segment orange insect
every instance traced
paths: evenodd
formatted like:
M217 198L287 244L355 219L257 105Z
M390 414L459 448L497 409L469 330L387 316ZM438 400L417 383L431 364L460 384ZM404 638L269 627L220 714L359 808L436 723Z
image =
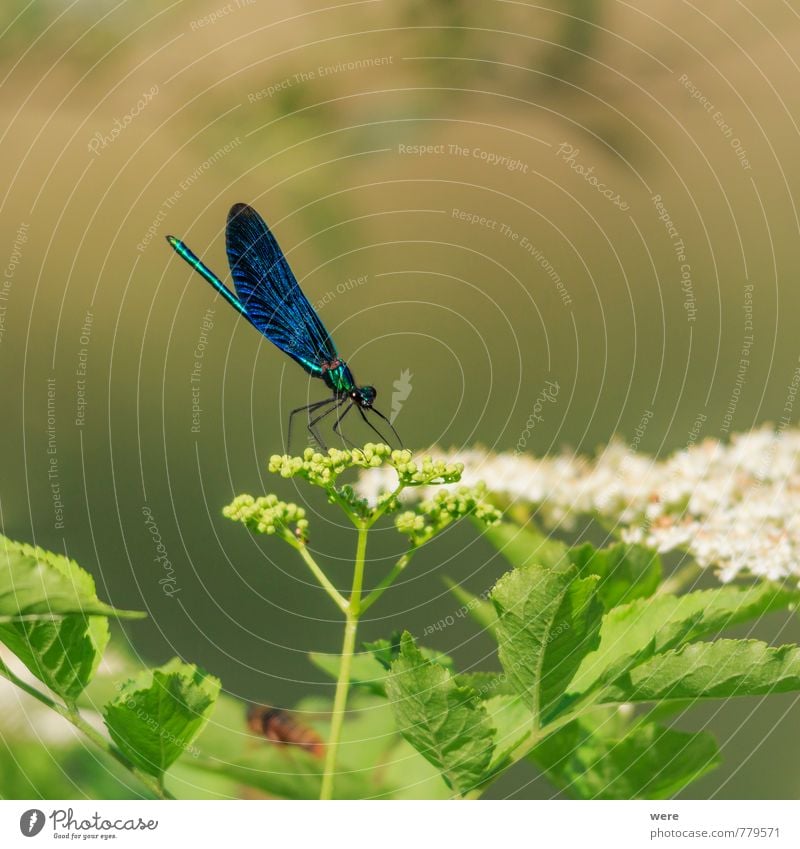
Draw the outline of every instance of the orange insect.
M308 752L315 757L322 758L324 753L324 743L321 737L310 727L298 721L290 714L284 710L266 705L254 705L249 706L247 716L248 726L253 733L263 736L274 743L297 746Z

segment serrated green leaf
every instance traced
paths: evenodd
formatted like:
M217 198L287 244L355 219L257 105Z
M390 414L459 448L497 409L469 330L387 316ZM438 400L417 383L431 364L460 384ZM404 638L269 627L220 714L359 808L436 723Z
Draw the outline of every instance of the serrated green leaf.
M610 687L601 698L600 702L636 702L681 699L702 699L760 695L800 690L800 646L790 645L774 648L755 640L717 640L709 643L692 643L677 650L658 655L633 670Z
M532 565L513 570L501 578L493 589L491 597L498 613L498 622L495 630L500 660L504 670L538 723L545 721L565 693L583 658L598 645L603 607L596 592L599 576L577 578L577 568L570 564L552 567Z
M439 769L448 785L461 796L475 789L485 777L492 758L494 730L488 721L486 711L471 689L458 686L450 672L441 665L426 658L416 646L409 633L402 637L400 655L392 665L392 671L386 682L386 689L398 727L403 735L419 753Z
M529 565L552 566L565 565L568 561L568 545L556 539L544 536L530 525L523 527L507 522L501 522L487 528L483 534L513 567L525 567Z
M144 613L118 610L98 600L92 576L69 558L23 543L17 543L0 535L0 621L7 623L11 621L50 621L59 616L71 614L114 616L129 618L142 618Z
M651 596L658 587L662 576L661 559L657 553L639 545L619 543L605 549L597 549L589 543L570 549L568 557L578 568L580 575L593 574L600 576L599 595L607 611L620 604L631 602L638 598Z
M798 600L798 592L765 583L745 588L730 586L689 593L681 596L659 595L616 607L604 617L600 633L600 644L595 652L585 658L570 686L570 692L583 693L620 675L657 654L775 610L784 609Z
M105 721L113 740L132 763L147 773L160 779L165 771L191 744L207 721L220 690L220 681L193 665L185 664L176 658L161 667L145 671L123 685L117 698L105 707Z
M109 638L107 615L135 615L116 610L97 599L92 577L74 562L63 556L0 536L0 641L9 647L35 676L54 692L68 701L74 701L92 678Z
M365 651L371 653L384 669L388 671L393 661L399 653L402 634L399 630L392 633L391 639L380 639L373 641L368 641L363 643L363 647Z
M506 522L488 528L484 534L514 567L537 565L555 567L571 562L577 566L581 577L591 574L601 576L599 593L607 610L620 603L651 595L659 584L662 572L660 556L642 546L619 543L604 549L598 549L590 543L571 548L555 538L544 536L530 526L522 527Z
M636 727L620 738L605 736L600 730L580 721L574 721L548 737L534 748L530 757L554 783L575 798L588 799L666 799L672 797L687 785L717 766L720 760L716 743L709 733L686 733L648 723Z
M506 695L515 695L515 690L504 673L480 671L465 673L458 673L454 675L456 683L460 686L469 688L474 690L480 699L485 700L495 696Z
M50 621L18 622L0 625L0 639L25 665L34 675L55 693L70 702L75 700L93 677L109 639L108 620L103 617L86 617L74 614Z

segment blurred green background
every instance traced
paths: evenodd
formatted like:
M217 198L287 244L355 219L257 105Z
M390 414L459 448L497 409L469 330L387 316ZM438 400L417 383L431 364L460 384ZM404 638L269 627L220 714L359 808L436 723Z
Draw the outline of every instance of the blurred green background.
M341 629L328 601L284 547L256 540L220 516L221 507L240 491L294 493L288 482L268 479L264 460L284 447L287 412L326 391L242 321L168 249L164 235L179 235L225 277L224 222L232 202L252 203L273 227L301 282L360 381L377 385L379 407L389 413L394 382L407 370L412 388L395 421L407 446L515 448L546 380L559 381L560 393L524 444L530 452L590 451L618 433L646 451L662 454L688 444L691 430L714 438L780 418L798 358L798 148L800 14L788 3L572 0L556 3L378 0L337 4L232 0L203 2L6 0L0 11L0 172L0 370L4 415L0 516L5 534L69 553L95 574L102 595L121 607L147 609L150 619L125 626L132 651L153 662L177 653L210 669L233 695L288 706L304 695L332 691L303 655L337 648ZM691 788L690 796L796 798L800 792L795 698L788 696L709 707L704 718L723 741L724 766ZM362 632L370 640L401 626L419 634L457 607L443 587L444 574L482 592L504 569L467 527L457 528L420 555L406 581L386 597ZM311 499L313 546L345 582L353 541L323 502ZM463 619L428 642L455 655L461 667L486 665L488 648ZM549 798L554 789L521 770L498 783L493 795ZM175 574L176 595L166 596L143 508L151 511ZM776 643L800 638L797 623L767 619L757 634ZM399 547L391 528L375 544L373 577ZM351 439L371 437L352 421Z

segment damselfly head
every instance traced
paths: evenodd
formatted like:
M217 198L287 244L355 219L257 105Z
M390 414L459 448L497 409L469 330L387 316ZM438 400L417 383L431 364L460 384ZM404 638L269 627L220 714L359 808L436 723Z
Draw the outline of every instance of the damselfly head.
M377 390L371 386L361 386L353 391L352 396L353 400L357 402L360 407L365 408L371 408L377 396Z

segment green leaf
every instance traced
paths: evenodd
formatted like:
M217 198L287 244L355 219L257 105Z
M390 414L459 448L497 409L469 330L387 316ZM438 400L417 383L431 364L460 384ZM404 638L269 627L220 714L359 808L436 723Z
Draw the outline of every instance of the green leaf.
M35 676L54 692L69 702L74 702L93 677L109 639L108 620L103 617L87 617L72 614L53 621L18 622L0 625L0 639L25 665Z
M363 643L363 648L368 652L372 653L385 670L389 670L393 661L399 655L402 632L396 631L391 634L391 639L381 639L374 641Z
M568 560L568 546L559 540L542 535L530 524L524 527L507 522L502 522L486 528L484 535L513 567L524 567L529 565L554 566L564 565Z
M576 566L543 567L532 565L513 570L501 578L493 589L491 597L499 616L496 630L500 661L511 682L539 724L546 720L563 696L583 658L597 646L603 607L597 594L598 575L578 579Z
M660 584L662 569L659 555L642 546L619 543L604 549L598 549L589 543L573 548L558 540L542 535L530 525L522 527L506 522L489 528L483 533L514 567L533 565L556 567L571 562L578 566L581 577L591 574L601 576L600 595L605 607L609 609L624 601L628 602L640 597L651 595Z
M707 733L686 733L648 723L637 726L620 738L606 736L588 723L574 721L546 738L534 748L530 757L554 783L576 799L670 799L687 785L717 766L721 760L713 736Z
M400 655L392 665L392 671L386 682L386 689L399 730L419 753L439 769L446 783L461 796L476 788L486 775L492 758L494 730L489 723L485 709L471 689L458 686L450 672L441 665L426 658L416 646L410 634L405 633L402 638Z
M91 575L68 558L0 536L0 639L25 665L34 675L54 692L69 702L76 699L92 678L109 638L107 615L139 616L139 614L118 611L98 600Z
M146 614L130 611L120 611L98 600L92 576L75 562L63 556L23 543L17 543L0 535L0 622L50 620L64 615L73 614L116 616L123 618L141 618Z
M385 696L385 680L388 675L387 671L372 652L354 653L351 663L351 684L362 687L377 695ZM341 655L317 652L310 652L309 657L312 663L334 680L338 680L341 659Z
M569 550L569 558L578 568L581 575L592 574L600 576L599 595L607 611L622 603L630 602L638 598L651 596L659 586L662 575L661 559L657 553L642 546L620 543L604 549L596 549L590 543Z
M502 673L485 671L477 671L466 673L458 673L454 675L456 683L460 686L473 689L482 700L501 695L515 695L515 691L506 674Z
M601 698L601 702L636 702L681 699L702 699L760 695L800 690L800 646L790 645L774 648L755 640L718 640L708 643L692 643L677 650L658 655L617 681Z
M400 643L395 650L388 640L380 640L373 643L364 643L365 647L370 647L369 651L354 654L351 663L351 674L350 679L352 685L362 687L373 694L386 697L385 683L390 670L385 664L388 659L389 667L399 654ZM312 651L309 655L311 662L334 680L338 680L340 664L340 655ZM428 648L420 649L424 657L452 671L453 660L445 654Z
M116 699L105 707L105 721L113 740L130 761L145 772L161 779L165 770L189 747L207 721L220 690L220 680L175 658L161 667L145 671L124 685Z
M512 763L512 753L530 734L533 729L533 715L517 695L495 695L484 702L488 715L490 724L495 730L495 746L489 771L501 770Z
M483 628L491 632L496 624L497 615L493 605L489 602L471 593L450 579L445 577L445 582L453 596L462 604L462 609ZM433 631L435 626L427 626Z
M784 609L797 601L800 594L795 590L783 589L772 584L762 583L746 588L730 586L695 592L680 596L659 595L616 607L607 614L602 623L598 650L585 658L570 686L571 692L582 693L621 675L652 656L775 610Z

